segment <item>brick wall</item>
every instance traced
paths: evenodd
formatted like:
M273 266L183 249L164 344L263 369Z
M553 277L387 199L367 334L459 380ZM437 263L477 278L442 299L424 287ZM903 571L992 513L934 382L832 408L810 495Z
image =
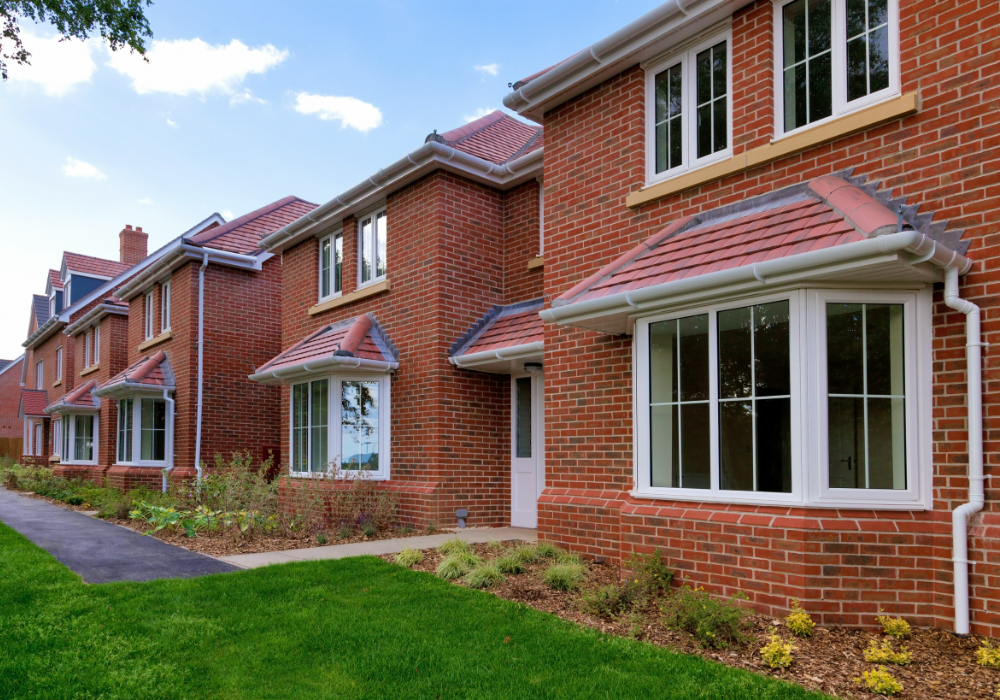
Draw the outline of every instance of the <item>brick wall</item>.
M591 554L619 557L633 550L663 549L683 582L703 584L721 592L741 589L764 611L787 610L789 597L800 597L827 622L868 625L877 607L910 615L922 623L949 626L952 613L950 510L967 496L963 317L942 307L940 289L935 293L934 340L934 510L927 512L858 512L640 501L627 495L632 483L632 387L631 340L550 325L546 329L546 388L547 490L540 505L540 535ZM545 294L551 299L675 219L850 167L891 188L965 232L976 267L963 281L961 293L983 307L986 339L997 343L995 249L1000 191L996 187L1000 140L1000 6L972 1L937 3L902 1L901 6L902 92L920 92L919 113L635 209L625 207L624 196L644 185L644 71L634 66L545 115ZM760 0L733 17L734 151L765 145L773 136L772 5ZM997 600L1000 546L998 491L987 482L987 510L972 525L973 628L978 632L1000 634ZM998 361L985 353L986 474L997 472Z
M22 359L7 367L5 371L0 375L0 438L10 438L19 439L23 438L23 421L19 417L19 412L21 388L20 384L24 360Z

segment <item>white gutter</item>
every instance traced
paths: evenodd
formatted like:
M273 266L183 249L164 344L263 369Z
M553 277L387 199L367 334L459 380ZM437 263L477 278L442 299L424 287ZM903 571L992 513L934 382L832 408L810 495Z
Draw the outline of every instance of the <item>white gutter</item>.
M985 500L983 458L982 379L982 340L980 322L980 310L978 306L959 297L959 269L955 267L946 268L944 300L948 307L966 315L966 347L968 414L968 457L969 501L953 510L953 583L954 587L955 633L964 636L970 633L969 588L968 529L968 518L983 509Z
M115 291L115 296L125 301L140 293L150 284L167 275L173 266L186 259L201 260L208 254L210 262L257 271L262 270L263 256L245 255L188 244L182 239L177 239L154 264L149 266Z
M168 475L175 469L174 460L174 411L175 405L174 401L170 396L168 390L164 389L163 393L163 397L167 405L167 420L169 424L167 427L166 438L168 442L166 452L167 460L167 464L162 473L162 492L167 494L168 486Z
M198 350L196 423L195 466L198 486L200 486L202 474L201 459L202 416L203 412L203 370L204 364L203 360L204 340L204 278L205 270L209 262L209 252L204 250L202 264L199 269L198 298L198 337L197 346Z
M329 370L333 368L350 369L358 369L382 372L394 371L399 368L399 363L343 356L331 356L317 361L304 363L276 370L267 370L253 374L248 377L251 381L267 384L278 384L305 375Z
M52 316L25 341L21 346L30 349L37 343L48 338L54 332L66 324L61 318L66 313L64 312Z
M541 340L536 342L499 349L462 355L448 358L450 363L461 368L469 368L497 361L503 361L514 360L529 356L534 356L544 352L544 344Z
M532 151L504 165L498 165L432 140L399 160L296 220L263 238L260 245L271 252L280 252L283 248L340 224L345 217L376 202L428 172L440 167L503 190L541 175L543 156L543 148Z
M171 385L166 386L145 384L140 382L124 381L108 386L95 389L93 393L98 397L109 396L119 396L131 394L146 394L164 391L175 391L177 386Z
M127 316L129 312L129 308L106 304L99 304L86 314L75 322L63 329L63 334L72 336L96 324L107 315L116 315Z

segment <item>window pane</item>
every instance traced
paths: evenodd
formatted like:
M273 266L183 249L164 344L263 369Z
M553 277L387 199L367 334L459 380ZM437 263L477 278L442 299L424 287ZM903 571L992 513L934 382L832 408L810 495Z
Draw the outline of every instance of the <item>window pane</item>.
M321 272L320 276L321 284L321 297L327 296L331 293L330 278L331 256L331 245L329 239L324 239L321 245Z
M342 393L342 464L344 470L379 470L378 454L379 450L378 419L378 382L364 381L344 381Z
M93 416L88 415L84 416L75 416L75 439L74 454L73 458L77 461L93 461Z
M387 236L387 220L386 213L382 212L376 216L376 244L375 249L376 255L375 276L380 277L384 276L386 272Z
M679 116L682 111L682 69L680 64L669 68L669 117Z
M668 165L670 169L677 167L683 164L682 148L683 141L682 136L682 118L678 116L671 119L669 123L669 136L670 144Z
M750 397L752 388L751 377L751 307L745 307L719 312L718 319L719 396L721 399Z
M869 92L875 92L888 88L889 84L889 60L888 27L884 26L869 33Z
M806 7L805 0L797 0L783 7L783 59L784 67L787 68L806 59Z
M759 397L776 396L786 396L790 394L790 350L789 305L787 300L753 307L754 327L754 349L755 395Z
M756 401L757 492L791 493L791 399L767 399Z
M712 98L712 60L711 49L707 49L696 56L696 98L699 105L709 102Z
M708 356L709 352L708 315L704 314L678 320L680 351L680 377L681 401L700 401L709 399L709 373Z
M867 377L868 395L900 396L904 395L903 354L903 305L866 305L865 313L866 323Z
M831 48L831 3L827 0L811 0L808 12L808 53L811 58Z
M863 344L862 335L862 306L858 304L827 304L827 352L828 390L830 394L862 394L864 389Z
M165 457L165 433L166 415L165 402L161 399L142 399L140 408L141 434L140 438L141 446L140 459L144 461L163 461Z
M668 167L668 124L665 122L655 126L655 135L656 141L655 145L656 173L664 172Z
M700 158L711 154L713 141L712 130L713 121L712 104L708 103L697 107L697 156Z
M334 240L334 279L333 292L338 292L342 291L343 239L341 235L337 235Z
M682 404L680 408L681 457L682 469L680 485L684 488L706 489L710 488L710 403Z
M831 53L825 53L809 61L809 121L811 122L828 117L832 114L832 94Z
M868 488L879 489L906 489L905 456L905 411L903 398L892 399L871 398L867 399L868 440Z
M866 36L863 35L852 40L847 43L847 84L848 100L853 100L868 94L866 57L867 47Z
M361 222L361 233L360 237L361 249L360 262L361 260L361 279L363 283L372 280L373 266L373 236L372 219L368 218Z
M752 491L754 487L753 470L753 404L749 401L733 401L719 403L720 455L720 488L725 490Z
M677 346L677 340L676 336L677 320L671 320L653 323L649 324L650 338L650 403L657 403L676 402L678 398L678 386L677 357L675 353Z
M308 444L306 439L308 428L308 384L299 384L292 387L292 471L301 472L308 471Z
M679 436L679 405L660 405L650 407L651 486L656 487L676 488L680 486Z
M524 377L516 379L516 458L530 458L532 454L532 416L531 377Z
M666 121L668 114L669 90L669 71L664 70L656 75L654 81L654 123L658 125Z
M867 29L866 16L866 0L847 0L846 9L847 32L846 37L850 39L864 33Z
M717 152L726 148L728 140L727 116L727 98L724 96L715 100L713 109L714 113L714 133L713 152Z
M328 430L329 380L319 380L311 383L311 421L310 426L311 448L309 471L318 472L326 471L329 463L328 452Z
M888 23L888 0L870 0L868 4L868 27L871 29Z
M864 460L864 399L857 398L829 397L828 402L830 488L863 488L865 467Z
M722 42L712 47L713 98L717 98L728 93L727 81L726 43Z

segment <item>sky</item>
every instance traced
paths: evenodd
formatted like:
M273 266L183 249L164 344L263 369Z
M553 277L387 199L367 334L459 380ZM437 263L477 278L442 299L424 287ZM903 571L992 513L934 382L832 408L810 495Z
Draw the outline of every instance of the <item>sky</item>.
M154 35L146 63L126 50L112 53L98 39L59 42L53 28L22 21L22 37L33 58L29 68L8 64L10 79L0 87L0 312L0 359L19 356L28 328L31 293L44 294L47 269L59 269L63 250L118 259L118 233L126 224L144 227L151 252L216 211L229 220L290 194L321 204L420 146L431 130L448 131L501 106L509 84L563 59L615 31L660 4L655 0L508 0L504 3L365 0L290 1L281 3L177 0L155 4L146 11Z

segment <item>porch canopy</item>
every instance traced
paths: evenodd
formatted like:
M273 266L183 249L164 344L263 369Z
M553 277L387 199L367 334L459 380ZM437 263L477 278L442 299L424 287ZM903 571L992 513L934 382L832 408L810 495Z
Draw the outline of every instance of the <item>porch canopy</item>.
M554 300L540 315L546 321L613 334L631 333L635 317L686 306L797 286L849 285L870 288L911 287L943 280L943 268L956 268L963 275L973 263L963 256L969 244L961 240L963 231L948 230L948 222L932 222L933 215L917 213L918 206L905 206L905 199L893 199L891 193L846 172L826 176L675 221Z
M398 369L398 351L372 314L364 314L359 317L324 326L256 369L249 379L264 384L282 384L297 381L324 371L330 373L354 370L372 372L388 372Z
M47 392L44 390L34 390L22 389L20 399L19 418L46 418L49 416L44 410L48 404Z
M91 380L81 385L46 407L45 413L51 415L61 415L67 413L97 413L101 408L100 398L95 395L97 384L95 380Z
M176 382L170 362L165 352L160 351L150 356L141 358L94 391L95 396L119 396L143 392L151 392L174 391Z
M524 370L525 363L540 365L543 360L544 325L539 313L543 307L543 300L539 299L506 306L495 306L452 345L449 361L458 367L492 373L510 374Z

